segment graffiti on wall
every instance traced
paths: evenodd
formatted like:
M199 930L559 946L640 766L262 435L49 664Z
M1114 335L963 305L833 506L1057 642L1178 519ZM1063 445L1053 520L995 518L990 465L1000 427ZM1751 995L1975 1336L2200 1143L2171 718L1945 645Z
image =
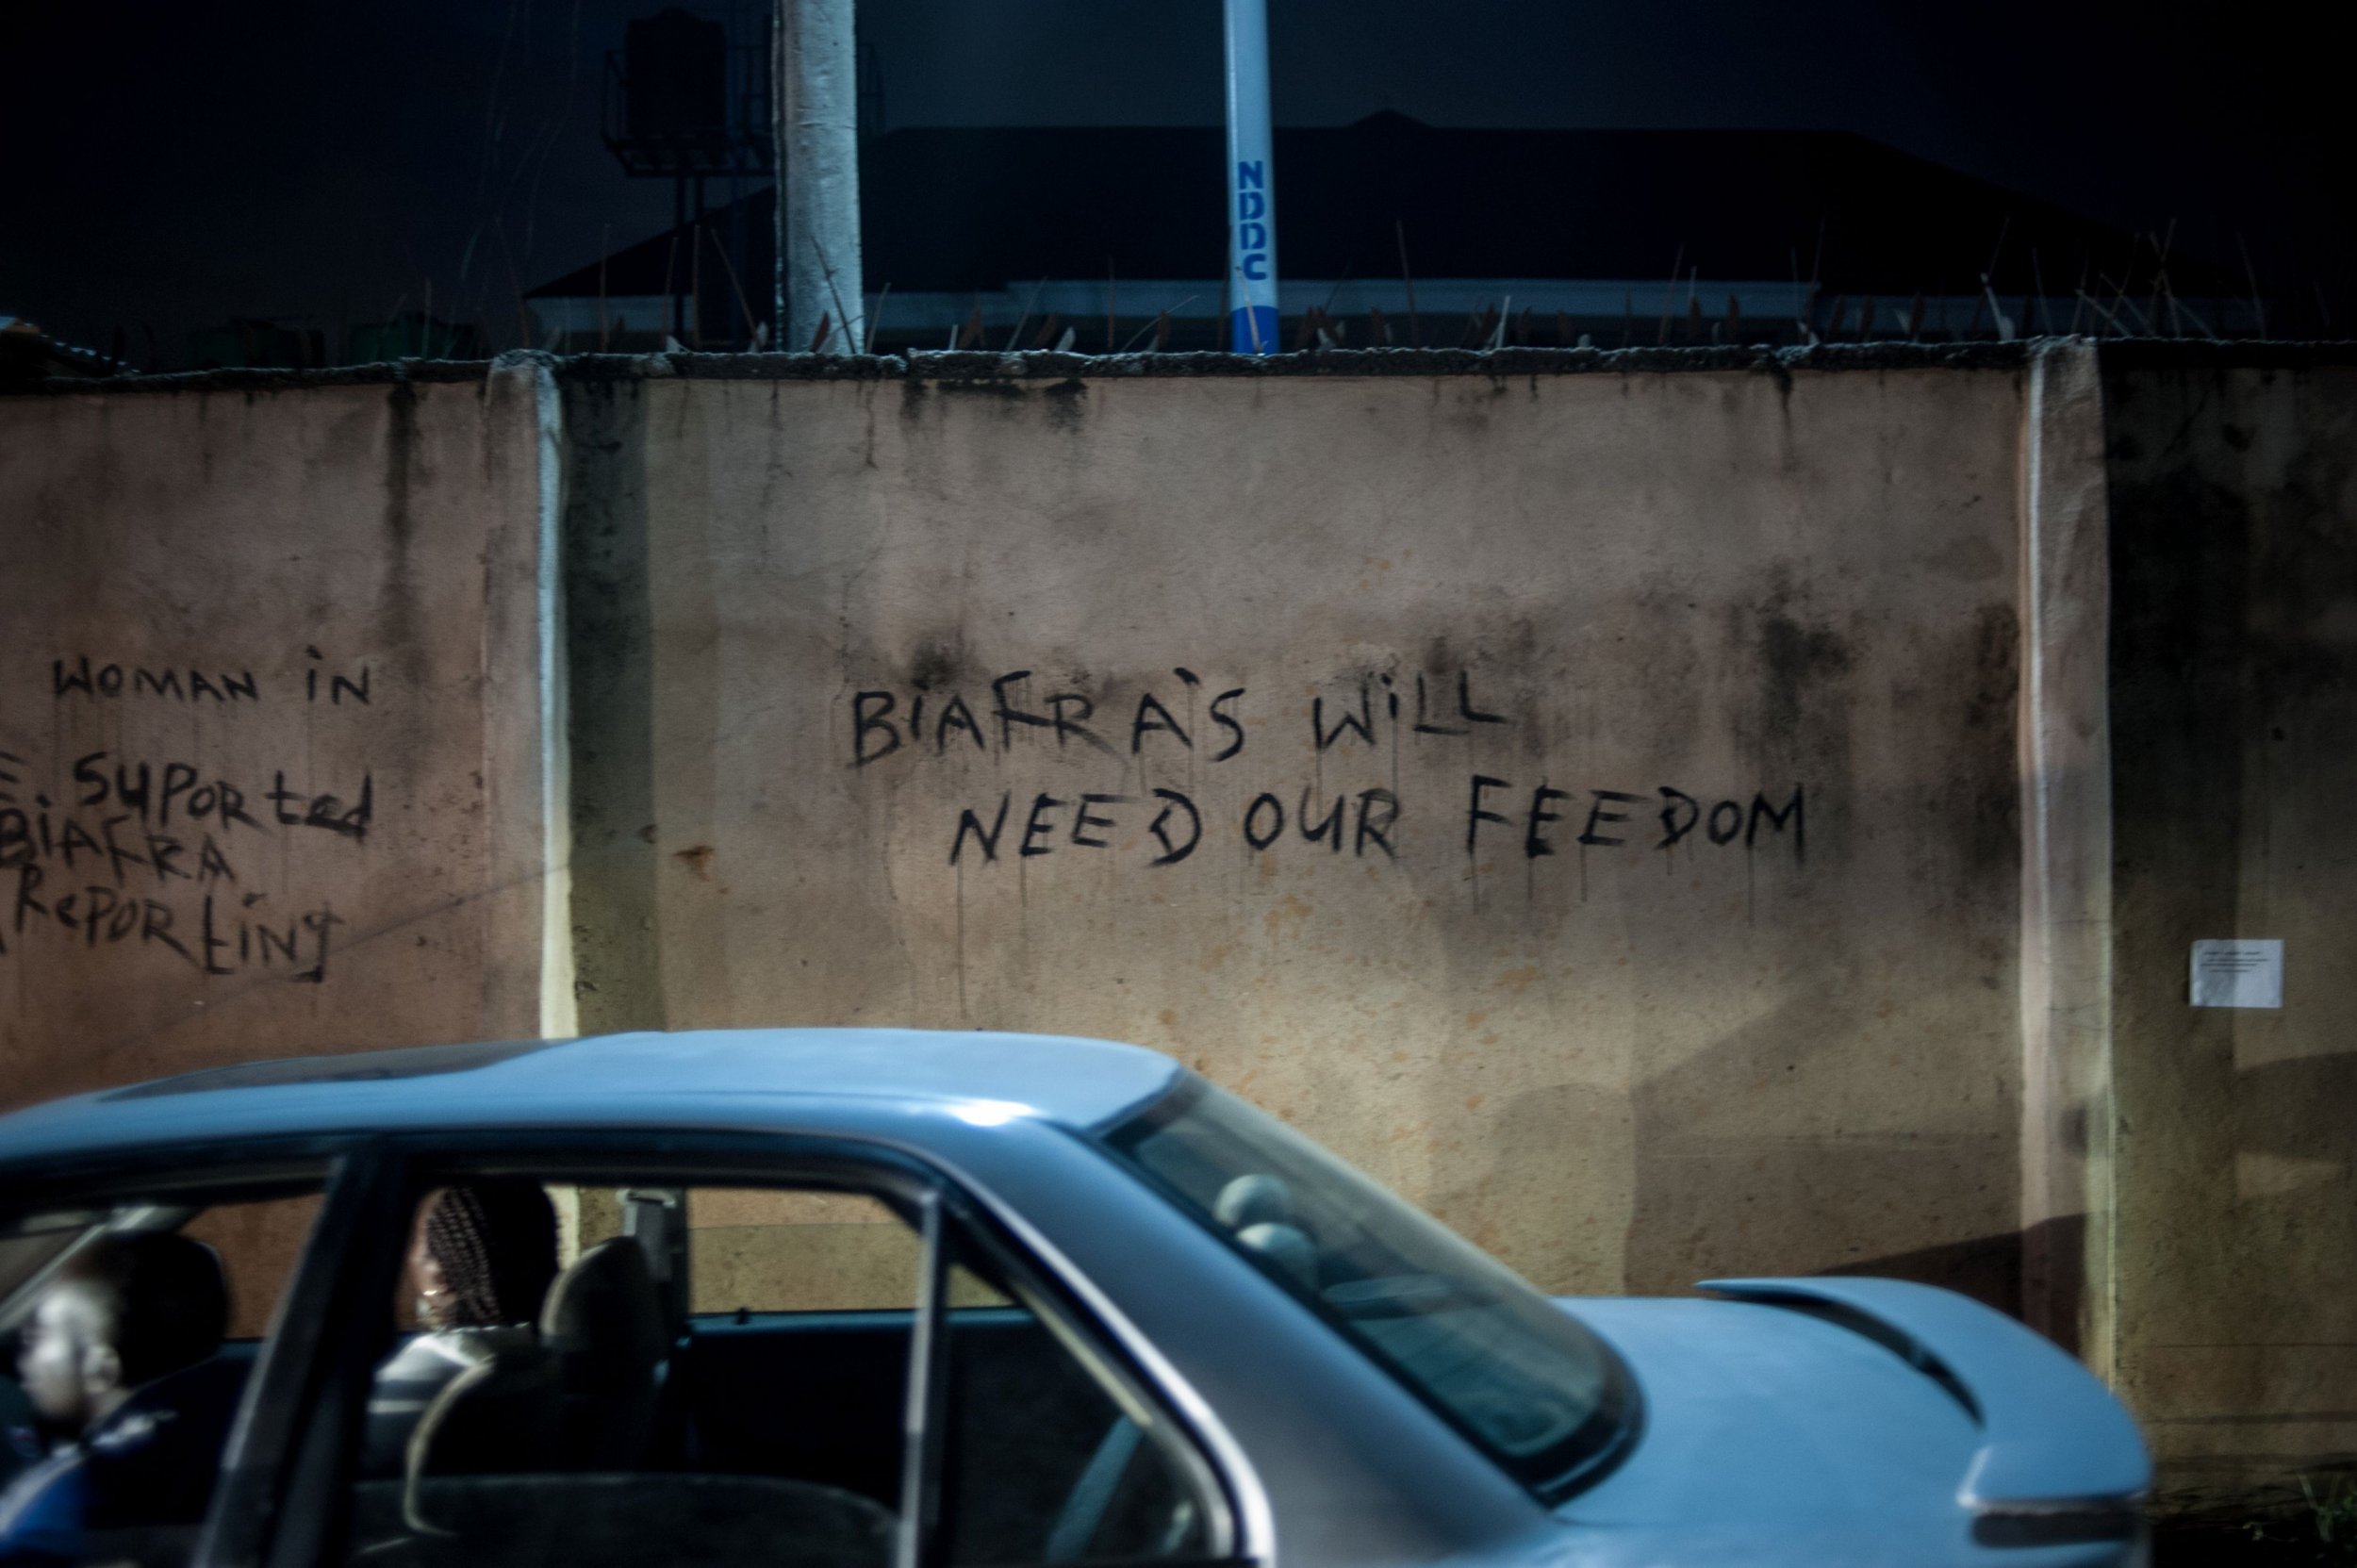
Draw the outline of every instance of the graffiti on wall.
M273 683L246 667L142 666L76 656L53 660L37 691L48 741L34 741L30 725L0 726L0 958L28 966L73 949L144 950L206 976L257 975L321 984L332 975L341 917L326 897L288 897L293 865L359 851L375 825L379 805L373 770L266 754L248 767L207 766L164 744L71 737L192 730L170 721L172 710L190 710L212 725L294 703L365 710L379 695L370 668L334 668L317 649L306 649L300 673Z
M951 867L988 866L1051 855L1113 850L1124 832L1147 868L1177 867L1222 838L1259 853L1292 840L1341 856L1395 861L1414 843L1539 860L1572 849L1642 852L1694 846L1788 852L1797 867L1806 860L1806 787L1800 782L1731 791L1507 775L1467 768L1446 800L1410 800L1399 784L1401 751L1515 727L1518 717L1477 690L1474 672L1352 675L1329 683L1291 727L1255 714L1250 685L1214 686L1187 667L1174 667L1159 691L1152 682L1115 705L1074 683L1047 683L1029 668L1009 670L971 689L935 689L931 683L871 686L850 694L848 767L862 772L923 767L957 757L1184 762L1249 775L1287 739L1316 761L1316 779L1261 780L1243 808L1216 816L1187 788L1143 785L1133 793L1079 790L1062 784L1005 788L964 805L941 827L941 852ZM1329 790L1324 784L1325 764L1388 759L1390 783Z

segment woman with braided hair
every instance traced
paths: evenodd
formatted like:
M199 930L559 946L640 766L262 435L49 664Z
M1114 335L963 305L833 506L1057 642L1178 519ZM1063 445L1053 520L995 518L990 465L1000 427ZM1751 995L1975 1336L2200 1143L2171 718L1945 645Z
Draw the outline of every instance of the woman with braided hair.
M519 1179L498 1179L445 1188L432 1195L421 1208L409 1256L409 1273L421 1326L441 1331L533 1323L557 1270L556 1214L545 1192L537 1183Z
M442 1388L462 1371L500 1349L532 1340L543 1297L558 1271L556 1220L553 1207L539 1184L523 1179L486 1178L437 1190L420 1206L407 1258L406 1278L420 1331L378 1371L370 1402L362 1468L367 1475L401 1474L410 1430Z

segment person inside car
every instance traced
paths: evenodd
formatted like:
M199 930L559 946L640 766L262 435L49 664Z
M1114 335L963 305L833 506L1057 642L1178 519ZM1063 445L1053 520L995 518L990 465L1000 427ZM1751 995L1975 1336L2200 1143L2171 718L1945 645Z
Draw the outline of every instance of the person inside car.
M200 1524L207 1507L243 1368L216 1361L228 1320L228 1296L221 1261L209 1246L170 1231L101 1235L66 1263L45 1286L23 1336L19 1368L23 1388L42 1424L62 1440L49 1456L18 1475L0 1497L0 1563L68 1563L88 1560L94 1532Z
M461 1372L507 1347L532 1341L544 1296L558 1271L556 1218L545 1191L536 1182L515 1179L482 1179L436 1191L421 1205L409 1247L406 1278L420 1331L379 1370L371 1395L362 1464L366 1475L401 1473L409 1435L437 1393Z

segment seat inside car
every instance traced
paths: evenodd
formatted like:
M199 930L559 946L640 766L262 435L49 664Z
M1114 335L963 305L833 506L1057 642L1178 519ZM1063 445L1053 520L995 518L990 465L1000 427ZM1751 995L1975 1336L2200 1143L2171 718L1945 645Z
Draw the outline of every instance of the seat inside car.
M593 1246L559 1276L549 1291L540 1324L542 1344L554 1361L559 1395L560 1461L569 1468L604 1471L635 1468L647 1458L664 1369L667 1336L661 1305L642 1246L634 1238L618 1237Z
M448 1477L424 1482L417 1497L433 1528L394 1534L369 1528L370 1499L364 1494L351 1568L883 1568L892 1560L896 1517L874 1502L827 1487L772 1477L676 1474Z
M214 1489L220 1458L253 1364L253 1345L232 1345L209 1360L167 1376L142 1391L145 1402L168 1415L169 1439L116 1460L108 1492L111 1506L92 1510L84 1537L85 1560L95 1562L133 1562L143 1568L175 1568L191 1558Z
M560 1388L554 1358L526 1332L482 1341L479 1359L446 1384L421 1415L408 1441L401 1510L409 1528L428 1532L446 1527L427 1518L420 1510L426 1481L437 1477L552 1470L559 1452Z

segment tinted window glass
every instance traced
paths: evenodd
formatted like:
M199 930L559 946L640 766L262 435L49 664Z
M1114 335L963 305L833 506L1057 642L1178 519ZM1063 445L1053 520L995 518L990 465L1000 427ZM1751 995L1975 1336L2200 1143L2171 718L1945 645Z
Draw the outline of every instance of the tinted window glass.
M1159 1103L1101 1134L1106 1146L1172 1195L1203 1224L1310 1306L1534 1491L1558 1496L1615 1452L1626 1433L1630 1392L1618 1362L1595 1337L1502 1265L1272 1117L1192 1079Z
M137 1562L148 1568L175 1568L191 1555L211 1501L224 1449L258 1353L255 1339L268 1330L318 1213L317 1195L207 1204L204 1194L176 1191L156 1201L128 1200L84 1212L23 1213L0 1222L7 1267L17 1277L0 1312L21 1347L0 1380L0 1561ZM109 1352L91 1374L93 1348Z
M376 1370L354 1486L346 1559L357 1568L487 1568L692 1562L707 1568L882 1568L890 1561L901 1483L907 1345L919 1280L913 1231L879 1200L801 1190L684 1188L673 1183L578 1185L517 1177L454 1177L420 1196L403 1234L407 1321ZM840 1203L857 1211L862 1227L895 1237L908 1266L888 1285L875 1280L869 1313L815 1322L776 1309L791 1297L823 1292L831 1260L802 1246L812 1220Z
M182 1233L207 1244L223 1257L231 1283L228 1334L232 1340L257 1339L267 1332L277 1305L291 1279L319 1212L321 1200L316 1195L288 1199L215 1206L199 1213L182 1228Z
M79 1213L69 1215L36 1215L27 1226L14 1233L0 1236L0 1293L13 1294L95 1224L99 1216Z
M916 1234L879 1199L863 1195L696 1188L686 1194L691 1270L690 1311L700 1312L909 1310L918 1272L921 1248Z
M1205 1556L1208 1520L1187 1453L1164 1425L1134 1400L1116 1399L1120 1384L1102 1371L1093 1373L1051 1322L1021 1300L988 1257L970 1245L955 1244L945 1350L948 1440L942 1488L948 1561L954 1567Z
M1200 1461L1063 1317L1014 1287L999 1253L974 1248L945 1224L936 1362L924 1357L933 1257L907 1196L741 1184L580 1185L532 1179L456 1176L422 1197L406 1228L409 1322L375 1373L367 1439L357 1458L347 1560L354 1568L501 1568L512 1564L615 1568L672 1560L715 1568L882 1568L893 1559L913 1495L922 1497L929 1560L953 1567L1199 1554L1220 1514L1205 1507ZM912 1378L934 1371L923 1468L911 1472L908 1436Z

